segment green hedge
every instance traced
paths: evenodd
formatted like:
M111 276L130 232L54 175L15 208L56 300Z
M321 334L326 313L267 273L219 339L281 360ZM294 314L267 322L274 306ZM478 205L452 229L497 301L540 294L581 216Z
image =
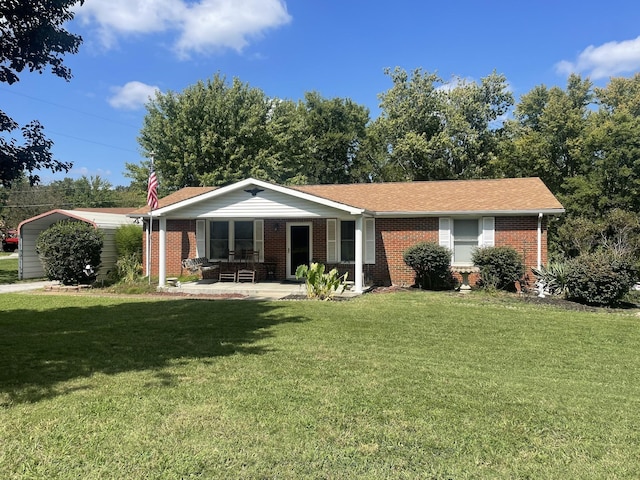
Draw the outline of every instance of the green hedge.
M93 282L101 262L101 255L103 244L103 234L93 226L84 222L65 220L55 224L40 233L37 240L36 249L42 263L45 274L50 280L57 280L66 285L88 283ZM87 271L87 266L91 267Z

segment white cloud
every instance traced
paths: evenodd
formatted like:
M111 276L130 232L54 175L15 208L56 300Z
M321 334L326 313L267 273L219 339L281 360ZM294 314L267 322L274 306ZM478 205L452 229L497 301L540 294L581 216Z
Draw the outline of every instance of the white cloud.
M640 69L640 36L635 39L622 41L620 42L609 42L599 46L590 45L578 55L577 59L573 62L564 60L556 64L556 71L561 74L580 73L587 75L594 80L608 77L618 75L622 73L634 72Z
M146 34L164 32L176 32L176 38L172 44L178 54L184 57L192 53L206 53L225 48L229 48L240 51L249 43L249 39L259 36L266 30L287 24L291 19L283 0L89 0L76 9L76 16L84 25L97 26L103 46L107 48L113 47L120 35Z
M108 99L110 105L116 109L133 110L140 108L152 98L154 98L156 93L160 89L156 86L149 85L136 81L131 81L120 87L112 87L111 89L114 93L114 95Z

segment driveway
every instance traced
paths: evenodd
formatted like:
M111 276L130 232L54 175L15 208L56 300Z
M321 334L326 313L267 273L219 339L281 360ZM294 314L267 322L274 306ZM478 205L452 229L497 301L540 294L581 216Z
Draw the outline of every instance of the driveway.
M5 293L13 293L23 291L37 290L59 283L56 281L35 281L33 282L23 282L11 284L0 284L0 294ZM0 256L0 261L7 259L14 258L18 258L18 252L14 252L9 255Z

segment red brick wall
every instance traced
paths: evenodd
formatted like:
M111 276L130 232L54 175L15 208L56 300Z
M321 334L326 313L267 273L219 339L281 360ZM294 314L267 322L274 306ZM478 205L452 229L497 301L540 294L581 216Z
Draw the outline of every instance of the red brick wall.
M413 271L403 261L402 254L409 247L421 241L438 242L438 217L422 217L418 218L394 219L378 218L375 223L376 241L376 264L364 266L366 280L377 285L413 285L415 280ZM276 262L276 279L286 279L286 222L311 222L313 232L313 261L326 262L326 219L268 219L264 220L265 262ZM527 273L531 276L530 271L537 263L537 217L495 217L495 246L511 246L523 256ZM181 274L181 260L196 256L195 220L167 220L167 257L166 272L168 276L176 276ZM158 276L158 222L155 220L152 250L152 276ZM542 263L547 264L547 240L546 219L542 220ZM353 280L353 267L346 265L338 265L341 272L349 271L349 279Z
M372 269L371 276L375 284L382 285L412 285L415 281L414 272L403 261L402 254L409 247L423 241L438 242L438 227L439 219L432 217L421 218L391 219L376 219L376 265L368 268ZM531 277L531 268L537 266L537 217L532 215L527 217L495 217L495 246L510 246L523 256L525 263L525 272ZM543 219L542 227L541 254L542 265L547 262L547 240L546 219Z

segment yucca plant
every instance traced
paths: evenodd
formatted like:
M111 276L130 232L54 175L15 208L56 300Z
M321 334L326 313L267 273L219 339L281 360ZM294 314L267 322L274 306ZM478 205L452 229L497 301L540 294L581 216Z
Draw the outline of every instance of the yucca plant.
M536 283L540 281L544 282L546 291L552 295L565 296L567 295L567 276L569 269L566 262L555 261L557 262L550 262L547 267L541 266L540 269L532 268L532 271L536 278Z
M329 300L337 293L344 291L347 277L347 273L341 276L335 267L326 274L324 264L314 262L309 266L303 264L298 266L296 270L296 279L305 279L307 297L322 300Z

